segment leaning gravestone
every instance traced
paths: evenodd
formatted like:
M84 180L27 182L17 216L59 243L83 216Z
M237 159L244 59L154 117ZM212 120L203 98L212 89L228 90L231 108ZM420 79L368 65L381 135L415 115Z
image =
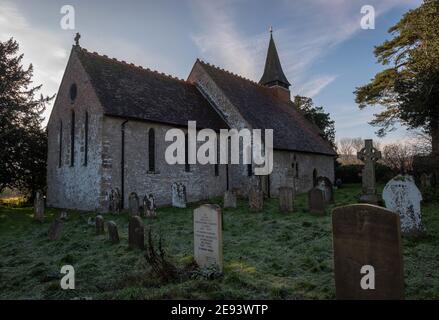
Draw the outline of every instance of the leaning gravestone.
M135 216L139 215L139 200L138 196L135 192L131 192L129 196L129 212L131 216Z
M357 153L357 158L365 163L364 167L362 171L362 194L360 197L360 203L378 204L379 200L377 193L376 185L375 168L375 163L382 158L381 152L374 148L372 139L368 139L364 141L366 146Z
M37 191L35 196L34 203L34 220L41 222L44 220L44 214L45 208L44 201L44 197L41 191Z
M49 240L54 241L58 240L60 238L61 234L64 224L63 220L59 219L55 219L51 225L48 234Z
M308 193L308 202L309 212L314 215L324 215L325 213L326 202L324 199L324 195L322 190L318 188L312 188Z
M249 193L249 207L250 211L255 212L259 212L263 210L264 199L264 195L262 191L258 190L251 190Z
M197 263L200 267L207 267L213 265L217 267L222 273L223 267L223 256L222 233L222 214L221 209L218 205L205 204L194 210L194 256Z
M279 190L279 203L280 211L283 212L292 212L294 209L294 192L293 188L289 187L280 187Z
M145 217L151 218L155 218L157 217L155 199L153 195L154 194L149 194L147 197L146 194L143 200L143 208Z
M101 215L97 215L99 216L96 216L95 221L96 234L103 234L104 232L104 219Z
M326 177L321 176L316 179L316 187L321 190L322 190L323 194L324 200L327 203L333 203L334 201L334 196L333 185L330 179Z
M236 208L237 206L237 198L235 194L231 191L227 190L224 195L224 200L223 207L226 208Z
M185 186L181 183L173 183L172 186L172 205L173 207L182 208L186 208L187 201L186 196L186 190Z
M142 219L138 216L131 216L129 222L129 231L128 238L129 246L133 248L138 248L143 249L144 247L144 225Z
M112 244L116 244L119 243L119 238L118 229L116 223L113 221L109 221L107 224L108 233L109 235L109 239Z
M399 214L401 223L401 230L403 235L411 235L415 236L420 234L424 231L424 227L422 223L421 207L420 203L422 199L422 194L416 186L412 177L408 175L398 175L398 176L390 180L386 185L383 191L383 198L388 209Z
M371 299L375 300L382 299L404 299L404 277L400 230L400 223L398 215L384 208L366 204L357 204L333 209L332 218L333 244L336 293L336 299Z

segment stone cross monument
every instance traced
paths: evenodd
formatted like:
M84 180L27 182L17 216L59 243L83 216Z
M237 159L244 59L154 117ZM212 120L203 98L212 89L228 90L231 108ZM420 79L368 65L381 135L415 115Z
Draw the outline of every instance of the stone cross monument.
M362 171L362 194L360 198L360 203L378 204L378 199L376 187L375 168L375 164L378 160L382 158L381 152L374 148L372 139L365 139L365 146L357 155L358 159L364 162L364 167Z

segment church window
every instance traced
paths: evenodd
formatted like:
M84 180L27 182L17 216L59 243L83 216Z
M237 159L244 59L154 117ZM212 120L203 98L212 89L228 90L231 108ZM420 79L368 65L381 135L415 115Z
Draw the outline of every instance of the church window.
M84 132L84 165L87 166L88 160L88 142L89 116L88 112L85 112Z
M150 128L148 134L148 150L149 162L148 164L149 172L153 173L154 171L155 173L155 130L152 128Z
M216 161L214 166L215 166L214 168L215 172L215 176L219 176L219 159L220 161L219 156L220 158L219 151L219 139L217 139L216 157Z
M71 102L72 102L76 99L77 95L77 86L74 82L70 87L70 92L69 90L70 96Z
M252 166L252 164L247 164L247 174L249 177L253 175Z
M71 155L70 164L72 166L74 166L74 158L75 140L75 112L73 111L71 111L71 135L70 139L71 145L70 150L71 152L70 157Z
M186 134L185 137L185 170L186 172L190 172L189 155L188 149L189 147L188 138L188 134Z
M58 166L61 167L62 165L62 148L63 130L63 126L62 121L60 121L59 132L59 153Z
M314 169L313 172L313 186L315 187L317 184L317 169Z

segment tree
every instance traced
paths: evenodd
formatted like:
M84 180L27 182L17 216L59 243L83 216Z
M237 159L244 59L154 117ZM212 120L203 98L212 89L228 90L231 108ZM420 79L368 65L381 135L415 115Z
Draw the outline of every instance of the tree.
M320 131L323 138L330 143L333 148L335 148L335 123L330 117L330 113L325 113L323 107L319 106L315 106L313 100L310 98L297 95L294 98L294 103L309 121L313 123Z
M395 143L386 145L383 149L383 160L384 164L391 168L395 174L402 173L407 173L412 171L413 167L413 161L415 153L415 149L412 145L403 143Z
M41 125L43 120L42 114L47 104L54 97L42 97L36 98L37 93L41 89L41 85L32 87L33 65L24 70L21 62L24 55L18 55L19 47L18 43L12 38L5 42L0 42L0 163L0 192L6 187L14 188L29 192L33 192L45 186L46 158L46 151L47 139L45 131Z
M380 127L377 133L381 136L394 129L394 125L399 122L413 129L420 128L431 136L433 156L439 156L439 0L424 0L423 4L419 7L406 13L400 21L388 31L393 38L376 47L374 53L379 62L388 68L376 74L370 83L356 89L356 100L360 108L377 105L384 106L385 110L377 114L371 124Z

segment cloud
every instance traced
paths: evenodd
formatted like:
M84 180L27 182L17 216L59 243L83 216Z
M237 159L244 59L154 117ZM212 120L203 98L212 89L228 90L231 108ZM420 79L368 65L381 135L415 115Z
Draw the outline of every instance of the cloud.
M335 75L324 75L312 79L309 81L303 84L301 87L297 88L297 94L308 97L312 98L318 95L323 89L334 81L336 80L337 76Z
M68 52L60 44L55 34L46 30L40 29L34 25L31 26L27 20L21 13L15 4L8 2L0 2L0 38L2 42L12 37L20 44L20 53L24 53L23 64L25 67L32 63L34 70L34 74L33 81L34 85L44 84L40 93L47 95L52 95L56 93L59 87L67 60L68 56ZM51 106L45 112L46 122L50 112Z

